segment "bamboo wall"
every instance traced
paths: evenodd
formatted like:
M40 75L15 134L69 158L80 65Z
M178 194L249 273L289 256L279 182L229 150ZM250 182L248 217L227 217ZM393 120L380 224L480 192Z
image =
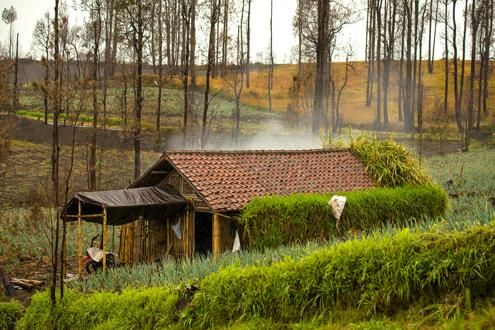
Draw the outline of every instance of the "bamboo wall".
M121 232L119 256L123 263L154 262L165 256L184 257L188 258L194 256L195 246L195 225L195 212L211 212L210 208L179 173L174 171L165 178L163 183L171 185L185 198L189 201L189 205L183 213L167 219L147 220L138 220L132 223L122 226ZM242 234L236 221L225 217L219 216L220 224L220 234L217 238L218 249L212 252L219 253L232 250L235 237L235 229L239 230L239 234L242 238ZM182 221L182 229L183 235L182 239L178 239L171 227L180 220ZM212 234L212 246L215 239L215 233Z

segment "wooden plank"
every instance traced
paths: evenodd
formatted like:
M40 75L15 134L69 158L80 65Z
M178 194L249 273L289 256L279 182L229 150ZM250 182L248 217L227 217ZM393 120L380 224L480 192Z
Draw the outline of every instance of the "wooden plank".
M11 297L13 297L15 294L15 290L12 284L8 275L3 268L0 267L0 281L2 284L3 285L6 296Z
M85 215L81 215L82 220L83 219L92 218L97 218L105 216L104 212L103 214L97 214ZM66 218L76 219L80 216L78 215L65 215Z
M218 213L214 213L213 218L213 255L215 259L220 253L221 251L221 228L220 217Z
M77 236L78 248L78 276L81 277L82 275L83 264L82 239L82 226L81 209L82 209L81 205L81 201L78 201L78 232Z
M107 271L106 270L106 245L107 227L107 211L106 206L103 211L104 211L103 222L103 231L102 238L103 242L102 246L103 254L103 272Z

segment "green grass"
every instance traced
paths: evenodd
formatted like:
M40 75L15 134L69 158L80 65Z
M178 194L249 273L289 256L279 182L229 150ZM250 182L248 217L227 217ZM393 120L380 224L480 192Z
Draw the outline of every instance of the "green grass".
M261 318L287 323L313 317L335 309L357 309L365 315L392 315L419 302L424 306L439 302L447 295L464 295L468 289L473 299L492 294L495 262L493 256L495 245L495 231L492 225L449 234L432 232L414 233L406 230L395 234L354 240L323 249L299 260L286 260L271 266L231 267L211 275L199 283L200 288L189 308L185 319L186 325L214 327L232 322Z
M442 156L433 157L427 160L426 163L435 180L446 187L448 193L459 196L451 199L451 207L448 211L446 218L451 229L462 229L475 224L485 224L495 218L495 210L494 206L489 199L495 197L495 150L490 148L483 147L474 149L467 153L460 152ZM450 180L452 179L453 185L444 185Z
M34 207L30 208L0 210L1 225L0 228L0 254L10 259L9 269L15 266L19 258L38 258L50 255L51 237L51 232L55 223L55 213L47 208ZM66 249L68 257L72 257L77 256L77 223L70 221L67 225L67 238ZM84 223L83 227L83 248L85 249L90 246L91 238L101 233L101 226L96 224ZM108 232L107 245L110 249L117 249L119 245L119 233L118 228L110 227ZM16 239L6 239L14 237Z
M175 310L180 297L177 289L167 288L153 288L140 290L128 289L119 294L104 292L87 295L82 295L67 289L64 299L58 302L53 312L50 308L51 304L48 291L34 296L31 304L24 317L17 325L17 329L102 329L149 329L164 328L172 323L176 317Z
M88 294L69 290L64 300L59 302L54 310L51 309L47 292L37 294L19 324L19 329L38 328L132 328L149 328L153 324L158 324L160 328L168 327L179 328L282 328L293 327L305 329L330 327L334 325L359 329L396 328L403 324L419 327L451 326L456 324L489 325L493 319L495 266L495 225L477 226L461 232L445 233L433 231L415 232L404 230L394 234L375 235L319 248L303 257L294 259L289 257L273 263L247 266L231 265L192 283L198 287L197 292L185 282L178 285L169 285L143 289L123 289L116 292L95 292Z
M10 329L14 329L16 322L22 317L23 311L22 307L19 302L13 301L5 301L7 302L0 301L0 329L4 329L8 330Z
M350 148L362 161L365 165L368 171L380 187L400 187L406 185L423 185L431 183L431 178L426 174L417 158L408 148L389 139L383 140L379 140L375 137L362 137L351 141Z
M307 255L324 246L330 245L332 242L322 243L310 243L305 245L283 246L276 249L267 249L262 252L256 250L248 251L244 250L237 253L232 253L228 252L214 259L210 256L198 256L191 260L181 260L165 259L161 262L156 264L143 264L113 269L110 270L106 273L97 273L86 279L79 281L73 281L67 284L72 288L84 292L90 292L103 290L116 291L129 287L134 288L152 287L170 285L177 285L181 283L193 283L198 281L213 273L232 265L237 265L241 267L251 265L269 265L287 258L298 259Z
M348 198L337 229L337 222L329 206L328 202L333 194L296 194L289 196L268 196L255 198L245 207L241 215L240 223L244 226L247 239L252 247L261 249L287 244L301 243L310 240L327 240L331 238L345 237L350 234L369 232L389 227L397 228L420 224L424 219L435 219L444 217L448 204L447 196L439 186L428 185L419 187L407 186L399 188L376 188L367 190L350 192L334 192Z
M123 88L110 88L108 91L107 102L106 126L111 127L131 127L134 121L133 108L134 101L131 88L128 90L127 101L127 115L123 110L122 96ZM182 124L183 108L183 94L180 89L168 88L162 90L162 131L167 132L178 132ZM209 111L210 131L223 131L232 127L232 115L234 107L234 101L228 95L218 94L211 100ZM263 131L271 121L281 120L282 116L276 112L271 114L255 107L242 105L241 114L241 128L243 133L251 133ZM16 111L18 115L33 119L40 120L44 119L44 112L41 94L33 89L28 89L21 93L20 102L22 108ZM159 89L152 87L144 87L144 102L142 128L151 131L155 129L157 96ZM200 127L201 123L203 104L203 93L196 92L191 116L189 119L193 126ZM88 96L85 100L85 110L79 115L79 122L89 126L93 121L92 107L92 98ZM103 127L104 113L100 108L99 119L99 127ZM66 114L61 114L60 121L66 120ZM103 95L99 92L98 99L101 103ZM70 123L74 119L72 114L67 119ZM53 115L49 114L47 119L52 120Z

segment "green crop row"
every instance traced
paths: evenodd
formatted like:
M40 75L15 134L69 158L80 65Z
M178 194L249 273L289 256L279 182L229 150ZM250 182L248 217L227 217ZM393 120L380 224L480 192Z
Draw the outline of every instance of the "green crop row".
M167 258L158 263L148 264L139 264L127 267L121 267L108 270L106 273L100 272L82 280L69 282L68 286L79 291L88 292L104 290L109 291L119 291L125 288L138 288L173 285L178 285L182 283L195 283L209 275L231 265L245 266L252 265L270 265L286 258L299 259L317 250L336 242L322 242L318 243L310 242L304 245L282 246L275 249L255 250L242 250L236 253L227 252L214 259L211 255L205 256L199 255L190 260L176 260L172 258Z
M367 232L387 226L399 227L414 224L423 219L440 217L444 217L448 204L448 199L444 191L439 186L427 185L418 187L381 188L337 194L347 197L347 201L337 229L337 222L328 203L332 194L319 195L315 194L297 194L283 197L271 196L256 198L247 205L242 213L240 222L244 225L246 236L252 247L259 248L273 247L291 243L298 243L310 240L325 240L342 236L350 232L355 233Z
M64 298L52 309L47 292L37 294L18 325L19 329L43 328L74 329L143 329L172 327L179 328L214 328L259 320L267 320L276 324L291 324L314 320L339 310L355 311L361 318L399 315L411 307L420 306L426 307L444 301L448 297L464 297L458 307L468 309L483 297L493 297L493 282L495 278L495 225L473 227L463 232L441 233L432 231L420 233L405 230L392 235L372 236L323 248L297 260L288 258L268 266L231 266L210 275L196 283L196 287L172 286L143 289L126 289L119 293L99 292L87 294L69 290Z

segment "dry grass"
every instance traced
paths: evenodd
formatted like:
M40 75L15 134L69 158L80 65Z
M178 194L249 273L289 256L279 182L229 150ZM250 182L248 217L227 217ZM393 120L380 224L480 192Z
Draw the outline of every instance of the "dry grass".
M363 62L352 62L353 69L349 73L349 82L342 95L341 107L343 115L343 119L346 124L361 125L371 125L375 119L375 98L371 107L365 107L365 96L367 76L367 64ZM435 61L433 74L428 74L427 64L423 62L424 84L424 105L426 122L433 122L435 113L443 109L444 78L445 70L443 61ZM274 89L272 93L273 108L275 112L285 112L289 101L289 90L292 84L293 78L297 73L297 65L285 64L276 66L274 72ZM241 100L243 104L262 109L268 109L267 79L267 67L252 68L251 75L251 85L249 89L245 88ZM398 97L398 63L395 63L392 69L389 91L389 117L393 128L402 126L398 121L397 105ZM226 79L218 78L213 80L212 85L213 90L221 90L232 97L234 92ZM337 89L342 85L345 72L345 63L333 63L333 71ZM449 117L453 117L454 105L453 79L452 75L453 68L452 64L450 68L449 95L448 105L449 109ZM492 76L489 82L489 93L493 94L495 90L495 80ZM492 124L495 120L495 114L491 113L484 121ZM470 73L470 66L467 62L465 74L467 78ZM198 83L201 87L204 82L204 77L198 77ZM495 108L493 101L489 100L489 108Z

